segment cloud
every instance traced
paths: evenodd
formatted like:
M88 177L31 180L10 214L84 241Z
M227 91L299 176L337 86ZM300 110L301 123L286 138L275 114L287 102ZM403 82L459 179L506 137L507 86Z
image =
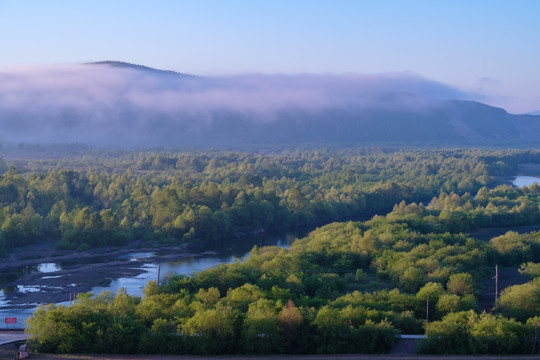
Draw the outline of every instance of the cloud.
M251 123L270 123L283 120L285 114L315 115L329 111L399 106L421 109L436 104L432 99L466 99L469 95L457 89L410 73L396 73L373 75L350 74L340 75L260 75L256 74L218 77L200 77L150 71L134 68L91 64L23 67L0 70L0 141L55 142L70 142L77 141L98 144L132 144L153 145L198 133L213 126L247 126Z

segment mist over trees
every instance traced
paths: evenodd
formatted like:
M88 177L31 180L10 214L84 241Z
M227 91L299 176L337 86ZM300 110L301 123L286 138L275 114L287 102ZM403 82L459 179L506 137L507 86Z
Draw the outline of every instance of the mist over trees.
M134 147L213 147L297 144L332 144L336 145L381 144L512 144L537 143L540 117L511 115L500 109L467 100L478 97L413 74L347 75L248 75L199 77L117 62L102 62L91 64L5 69L0 71L0 129L0 142L51 143L61 142L84 143L95 146Z

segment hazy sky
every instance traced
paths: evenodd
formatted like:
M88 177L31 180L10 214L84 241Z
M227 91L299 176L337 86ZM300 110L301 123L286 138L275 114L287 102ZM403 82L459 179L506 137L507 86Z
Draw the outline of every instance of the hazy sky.
M540 1L532 0L510 1L433 1L289 0L258 1L250 0L183 1L91 0L82 1L56 0L0 0L0 69L32 64L57 64L109 60L118 60L198 75L258 73L375 74L393 72L410 72L486 97L482 100L516 113L540 110Z

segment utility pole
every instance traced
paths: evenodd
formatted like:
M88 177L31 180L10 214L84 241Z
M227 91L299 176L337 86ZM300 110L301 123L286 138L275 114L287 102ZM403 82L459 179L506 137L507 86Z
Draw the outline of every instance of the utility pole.
M536 346L538 339L538 331L540 328L540 322L539 320L536 324L533 345L532 353L535 354L536 350Z
M76 297L77 293L75 292L70 292L69 294L70 300L69 298L70 305L72 305L76 299Z
M157 280L157 284L159 287L160 281L160 264L158 264Z
M426 312L426 322L429 322L429 293L427 296Z

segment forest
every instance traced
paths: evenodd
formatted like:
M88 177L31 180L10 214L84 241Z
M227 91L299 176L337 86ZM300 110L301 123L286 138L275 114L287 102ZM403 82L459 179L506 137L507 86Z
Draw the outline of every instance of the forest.
M262 152L207 151L202 152L86 150L81 154L57 158L0 160L0 253L5 256L15 247L45 242L73 251L112 245L127 245L134 240L162 244L210 244L262 232L290 229L312 230L306 237L295 241L290 248L254 247L247 258L188 276L172 275L159 285L149 281L141 298L131 296L121 289L118 293L80 294L73 305L41 305L27 323L32 346L42 352L81 353L264 354L279 353L384 353L394 348L400 334L426 334L417 351L428 354L536 354L540 352L540 232L515 230L540 225L540 185L519 188L506 184L504 178L517 173L520 164L540 164L540 150L458 149L405 149L366 148L362 149L285 149ZM527 280L503 290L495 303L484 298L496 266L517 270ZM503 228L503 234L487 239L475 236L476 231Z

